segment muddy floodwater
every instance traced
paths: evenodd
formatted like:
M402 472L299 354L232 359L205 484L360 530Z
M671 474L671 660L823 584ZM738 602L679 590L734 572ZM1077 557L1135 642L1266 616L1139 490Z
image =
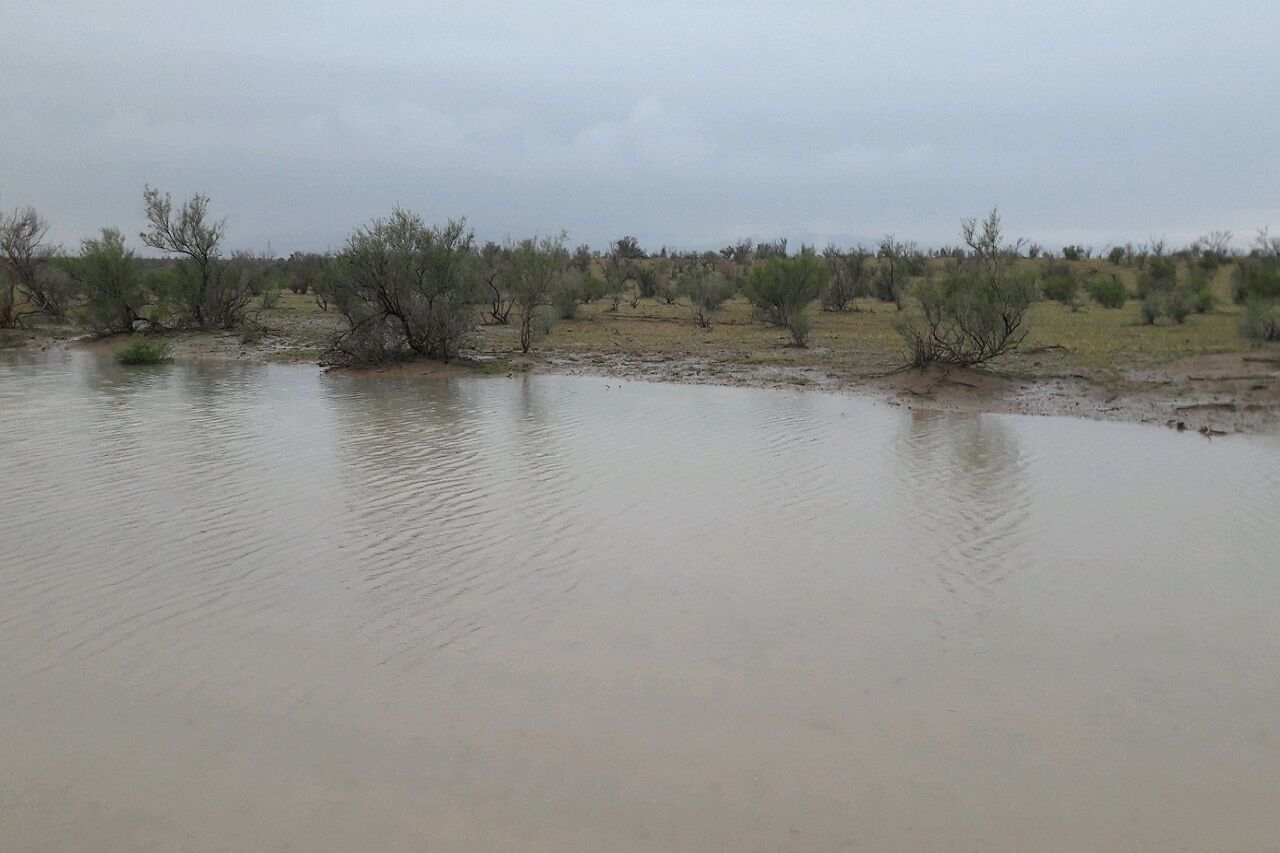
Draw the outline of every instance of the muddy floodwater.
M312 368L234 364L130 369L78 352L0 359L0 850L1252 850L1280 848L1280 441L1054 418L934 414L844 396L542 376L394 379L324 375Z

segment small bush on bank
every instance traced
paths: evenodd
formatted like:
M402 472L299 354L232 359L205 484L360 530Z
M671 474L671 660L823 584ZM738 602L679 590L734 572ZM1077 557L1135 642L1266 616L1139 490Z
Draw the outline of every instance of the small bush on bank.
M1035 295L1034 279L1014 269L1021 241L1006 246L999 214L993 209L985 220L968 219L962 224L965 241L972 251L972 257L942 278L923 282L916 291L923 312L923 322L912 321L899 324L898 331L903 338L909 363L920 367L933 363L967 366L980 364L1016 349L1027 335L1026 313Z
M162 340L139 335L134 337L130 344L117 352L115 356L117 362L123 365L148 365L159 364L170 360L171 350L168 344Z

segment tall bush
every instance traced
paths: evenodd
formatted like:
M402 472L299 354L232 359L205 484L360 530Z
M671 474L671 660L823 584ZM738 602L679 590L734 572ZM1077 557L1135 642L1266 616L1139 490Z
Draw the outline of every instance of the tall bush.
M330 289L332 302L346 319L346 327L332 338L324 356L325 363L355 365L419 356L446 361L457 355L473 328L476 279L472 245L475 238L464 220L449 221L448 225L428 227L418 215L397 207L388 218L375 220L352 233L338 258Z
M1019 244L1005 245L1000 217L994 209L984 221L966 220L963 224L963 235L973 257L942 278L924 283L916 290L923 313L923 321L901 323L899 330L905 341L910 362L919 366L935 362L962 366L979 364L1016 349L1028 333L1026 313L1035 295L1034 279L1015 270Z

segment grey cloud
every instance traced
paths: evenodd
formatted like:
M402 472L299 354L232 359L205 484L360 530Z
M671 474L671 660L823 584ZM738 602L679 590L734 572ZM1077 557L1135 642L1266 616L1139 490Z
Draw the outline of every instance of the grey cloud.
M66 1L7 5L0 13L6 43L0 53L0 205L33 203L53 221L58 238L69 244L104 224L139 229L141 187L146 181L177 193L208 192L238 245L283 250L337 246L351 227L401 202L436 220L466 214L484 238L568 229L572 238L597 244L633 232L649 245L712 246L743 236L852 243L892 231L931 243L955 242L958 219L1000 204L1011 230L1045 243L1138 241L1155 232L1186 240L1207 229L1280 225L1274 143L1280 136L1280 76L1274 73L1271 40L1280 27L1275 3L869 3L409 3L104 3Z

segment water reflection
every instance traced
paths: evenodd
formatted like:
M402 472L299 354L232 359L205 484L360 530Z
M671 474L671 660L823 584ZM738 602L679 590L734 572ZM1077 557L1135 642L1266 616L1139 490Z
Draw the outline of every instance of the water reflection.
M970 607L990 608L998 605L1008 593L1008 581L1031 567L1030 555L1025 546L1031 499L1026 460L1015 437L997 417L913 410L892 455L901 465L900 480L915 498L909 517L910 527L927 542L928 564L934 569L936 582L957 600Z

